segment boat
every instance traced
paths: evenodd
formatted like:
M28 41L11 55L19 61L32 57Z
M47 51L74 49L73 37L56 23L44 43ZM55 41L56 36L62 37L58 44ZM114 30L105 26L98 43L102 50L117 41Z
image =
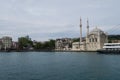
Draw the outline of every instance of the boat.
M97 51L97 52L102 53L111 53L115 54L116 53L120 53L120 43L104 43L104 45L102 49L98 50Z

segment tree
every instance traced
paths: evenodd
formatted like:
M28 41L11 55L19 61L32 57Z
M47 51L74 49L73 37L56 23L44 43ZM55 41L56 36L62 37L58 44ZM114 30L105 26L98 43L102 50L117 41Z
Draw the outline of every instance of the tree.
M80 38L73 38L73 42L79 42L80 40Z
M49 42L49 47L52 49L56 48L55 47L55 40L52 40L52 38Z
M47 41L43 42L45 43L37 42L36 42L35 46L34 44L34 49L42 49L43 50L50 49L50 50L55 48L55 40L51 40Z
M19 48L21 49L24 49L25 47L25 49L33 46L33 42L29 39L25 37L21 37L19 38L18 39Z
M34 45L34 49L42 49L43 45L41 42L36 42L36 45Z

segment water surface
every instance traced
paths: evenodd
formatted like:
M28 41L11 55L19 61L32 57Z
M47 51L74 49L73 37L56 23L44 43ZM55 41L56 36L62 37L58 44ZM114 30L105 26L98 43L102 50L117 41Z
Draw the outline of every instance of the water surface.
M0 56L0 80L120 80L120 55L109 55L93 53L75 52L18 52L2 53L1 51Z

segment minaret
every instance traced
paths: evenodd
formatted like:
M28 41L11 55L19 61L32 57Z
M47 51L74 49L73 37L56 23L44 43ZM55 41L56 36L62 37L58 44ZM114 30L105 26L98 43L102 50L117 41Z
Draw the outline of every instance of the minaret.
M89 22L87 18L87 28L86 39L86 49L88 49L89 45L88 47L89 39L88 37L89 33Z
M82 41L82 21L80 17L80 44Z
M89 22L87 18L87 38L89 34Z

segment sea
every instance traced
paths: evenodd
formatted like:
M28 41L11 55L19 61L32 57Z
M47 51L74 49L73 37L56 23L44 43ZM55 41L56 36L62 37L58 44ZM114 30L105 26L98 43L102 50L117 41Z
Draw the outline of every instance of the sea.
M101 54L94 52L0 52L0 80L120 80L120 55L112 54Z

